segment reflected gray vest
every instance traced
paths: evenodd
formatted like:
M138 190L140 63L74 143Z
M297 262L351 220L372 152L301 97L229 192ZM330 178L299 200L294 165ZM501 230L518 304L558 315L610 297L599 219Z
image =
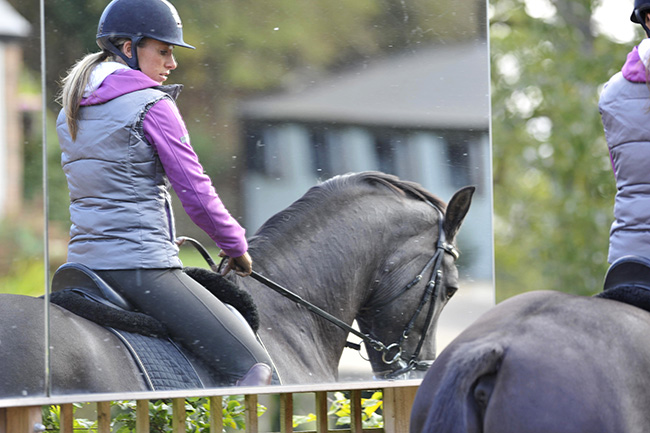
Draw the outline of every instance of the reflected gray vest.
M609 255L608 259L610 263L623 256L632 254L650 258L650 170L648 164L650 157L650 92L645 83L633 83L625 79L620 71L609 80L601 95L599 105L609 150L616 176L617 191L614 208L615 221L611 225Z
M57 119L57 131L62 152L62 165L69 186L71 223L68 261L81 263L95 270L107 270L149 268L175 268L182 267L175 242L174 223L167 180L161 163L155 151L145 139L142 124L145 114L154 103L170 96L159 90L151 88L126 94L104 104L81 107L79 129L76 141L72 141L68 131L65 115L62 110Z

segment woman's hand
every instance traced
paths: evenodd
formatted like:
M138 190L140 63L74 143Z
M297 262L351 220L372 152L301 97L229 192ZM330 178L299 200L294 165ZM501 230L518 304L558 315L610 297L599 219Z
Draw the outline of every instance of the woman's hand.
M252 271L252 259L248 253L248 251L241 256L233 258L234 257L228 257L228 261L225 268L222 273L224 276L233 270L240 276L245 277L250 275ZM219 257L227 257L227 254L222 251L219 253Z

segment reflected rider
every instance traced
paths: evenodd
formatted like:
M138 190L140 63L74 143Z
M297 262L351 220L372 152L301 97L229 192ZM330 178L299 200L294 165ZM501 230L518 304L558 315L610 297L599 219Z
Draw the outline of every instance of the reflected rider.
M176 66L175 47L195 48L183 41L181 20L175 8L167 0L113 0L105 9L100 19L96 40L102 51L85 56L74 65L64 79L61 99L63 107L57 121L57 131L62 152L62 164L69 186L71 227L67 261L82 263L96 272L141 311L154 317L166 325L171 336L232 384L259 385L271 383L271 359L253 334L216 298L181 270L168 185L173 187L188 215L230 257L225 272L233 270L242 277L251 274L252 265L244 230L226 209L203 170L191 145L187 129L175 103L181 85L162 86Z
M643 27L649 38L645 39L629 53L622 69L607 82L600 97L599 106L617 187L614 210L615 220L611 226L608 262L612 263L624 256L631 255L643 257L650 259L650 171L647 166L650 161L650 90L648 80L650 68L650 0L636 0L630 20Z

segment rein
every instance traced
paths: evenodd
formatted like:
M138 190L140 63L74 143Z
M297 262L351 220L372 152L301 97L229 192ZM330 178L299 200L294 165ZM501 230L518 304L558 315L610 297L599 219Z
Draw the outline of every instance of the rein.
M339 319L318 307L307 301L298 295L255 271L252 271L251 277L261 283L284 296L297 303L304 306L310 311L320 316L346 331L354 334L370 345L376 350L386 353L391 350L393 345L387 347L381 342L372 338L369 336L358 331ZM212 271L219 273L219 268L203 245L195 239L187 237L179 237L176 244L181 245L187 242L196 248L208 264Z
M386 346L384 343L358 331L336 317L307 301L298 295L255 271L250 274L252 278L312 312L329 321L340 328L358 337L375 350L382 353L382 361L388 365L401 361L405 364L402 368L384 375L385 379L391 379L414 369L427 369L431 361L416 361L423 346L427 332L433 319L435 303L442 275L442 266L444 254L448 253L456 260L459 256L457 249L451 244L446 241L443 226L444 217L441 210L430 202L424 201L437 211L439 216L438 225L438 238L434 254L427 262L418 275L398 292L374 308L382 308L389 304L405 293L422 280L426 271L432 267L431 275L419 305L403 331L399 341ZM410 358L406 361L402 359L402 345L407 339L424 307L429 300L430 303L422 333L416 349ZM194 246L206 261L212 271L219 273L219 268L203 245L196 240L188 237L179 237L176 242L180 247L185 241ZM360 345L347 342L347 346L360 351Z

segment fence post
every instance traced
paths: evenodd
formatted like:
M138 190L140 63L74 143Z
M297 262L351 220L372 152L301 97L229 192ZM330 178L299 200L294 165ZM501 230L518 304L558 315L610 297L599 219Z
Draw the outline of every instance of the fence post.
M245 397L245 410L246 432L249 433L258 433L259 427L259 423L257 413L257 408L258 398L257 394L246 394Z
M280 396L280 425L281 433L293 433L293 394L289 393L281 393Z
M40 406L33 406L30 407L0 408L0 433L33 433L34 431L35 424L42 423L42 414Z
M69 403L60 405L60 433L73 433L74 419L74 409L73 404Z
M361 390L350 390L350 402L351 416L350 423L351 433L362 433L363 431L362 407L361 402Z
M209 398L210 406L210 431L216 433L221 433L223 430L223 396L213 396Z
M149 415L149 400L136 400L136 433L149 433L150 422Z
M417 390L417 386L386 388L383 391L383 407L384 429L385 433L403 433L409 431L410 421L410 413Z
M110 413L111 409L111 404L108 400L104 402L97 402L97 422L98 426L97 429L97 433L110 433L110 429L111 417Z
M319 391L315 393L316 429L317 433L328 433L329 429L328 422L328 406L327 391Z
M172 401L172 433L186 433L185 423L186 419L185 400L184 398L173 398Z

